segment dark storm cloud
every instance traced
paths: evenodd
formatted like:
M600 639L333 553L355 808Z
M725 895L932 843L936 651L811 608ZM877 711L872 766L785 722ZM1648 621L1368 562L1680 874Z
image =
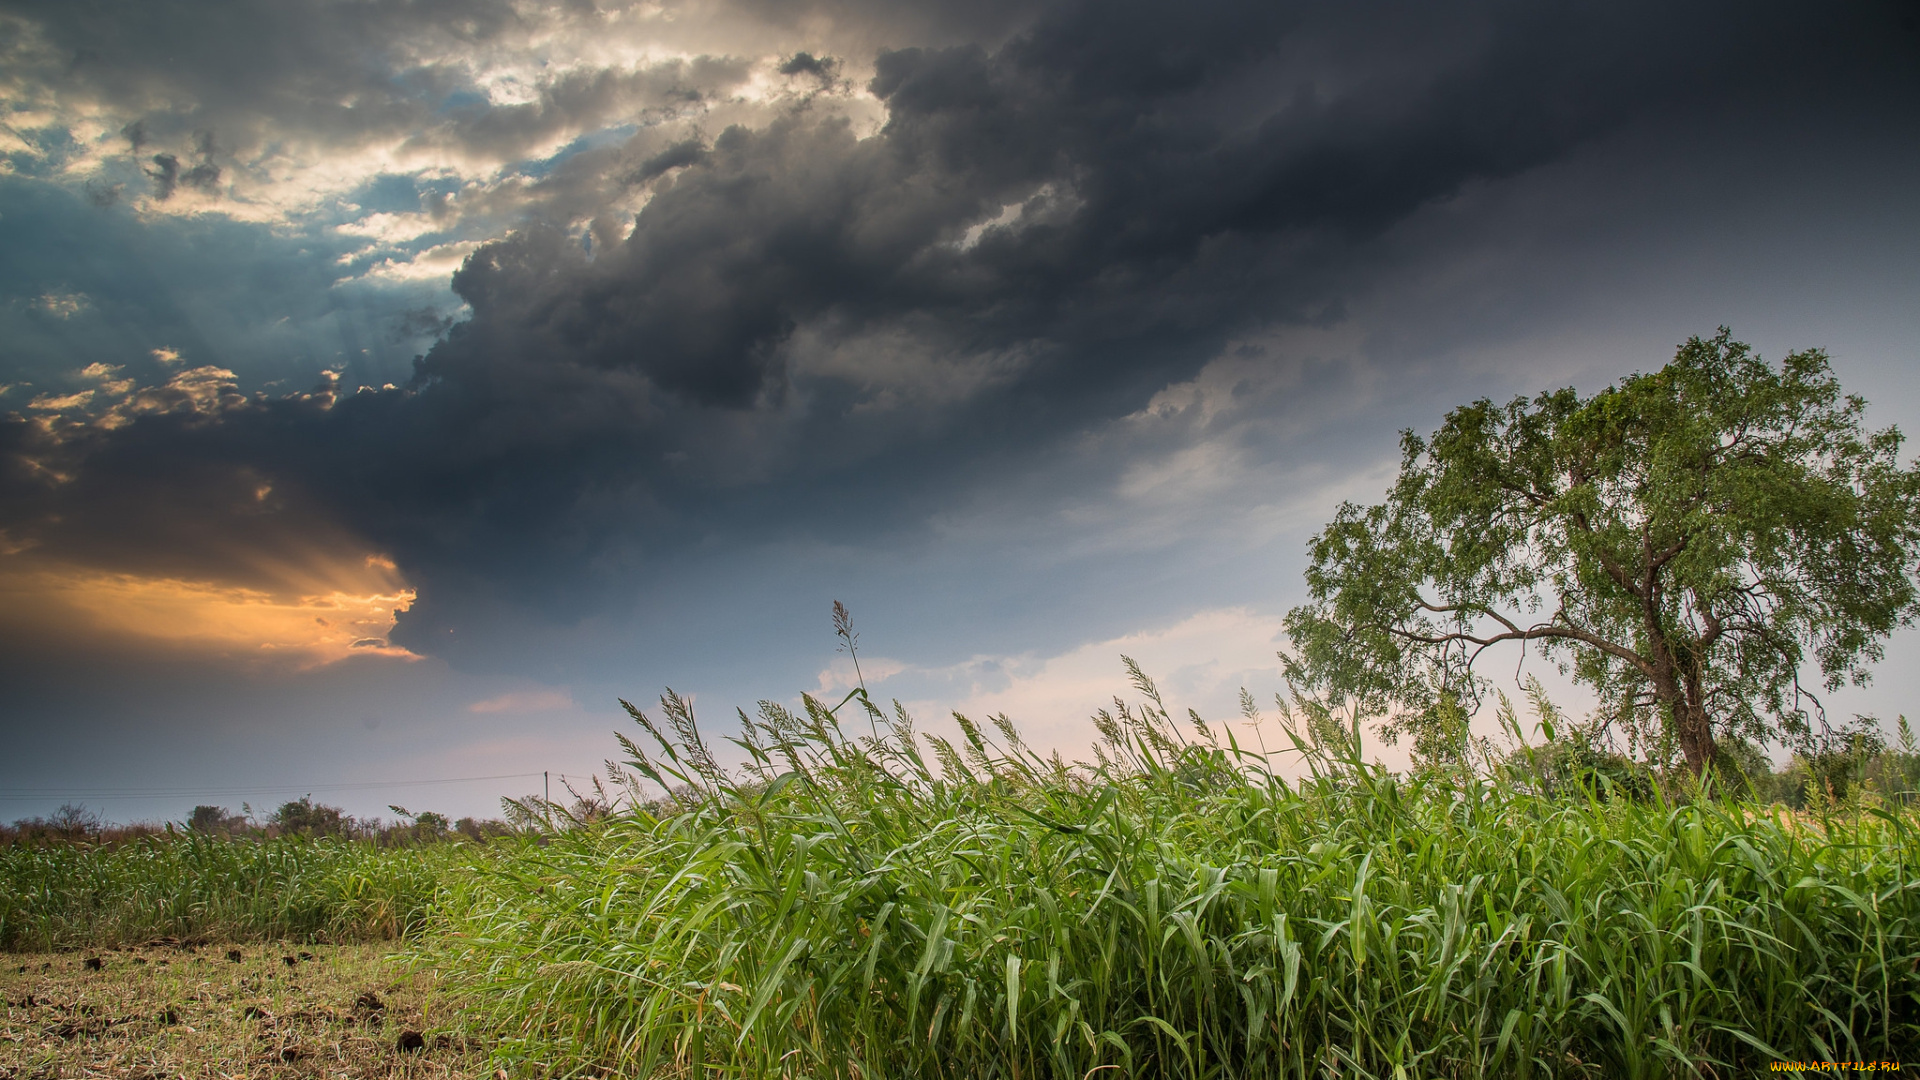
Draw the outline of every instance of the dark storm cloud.
M309 561L340 529L304 500L288 480L271 481L253 459L257 449L226 446L221 416L240 413L249 403L220 372L202 369L140 393L129 412L141 420L119 427L77 423L69 418L0 421L0 501L0 512L14 544L29 543L32 555L52 555L81 567L105 567L135 576L223 582L249 587L278 584L287 570ZM278 403L283 411L315 406L290 401Z
M61 485L23 465L8 476L7 519L44 545L103 543L113 506L158 516L176 498L214 521L240 521L232 495L257 475L315 520L334 521L394 555L422 595L396 639L433 651L460 611L502 600L564 614L619 601L667 551L770 528L803 531L853 513L868 530L911 524L967 477L1141 406L1154 391L1190 376L1232 337L1272 323L1336 321L1375 238L1425 205L1561 159L1583 144L1646 118L1770 108L1797 95L1828 109L1910 107L1911 80L1893 78L1899 98L1858 99L1853 74L1887 69L1901 39L1889 8L1810 11L1737 6L1309 4L1160 5L1101 2L1002 12L1000 37L878 52L868 90L885 105L885 125L871 137L824 101L803 100L772 122L678 142L649 131L568 157L529 189L540 220L475 252L452 283L472 312L421 360L405 390L226 402L217 412L151 411L118 428L66 435L14 418L4 434L15 461L61 454ZM565 117L612 115L613 106L733 73L653 75L644 93L587 75L546 85L540 103L460 121L461 139L521 146ZM421 32L485 36L516 18L505 8L469 7ZM380 98L403 125L438 89ZM294 91L247 66L270 92L331 101L344 84ZM824 60L792 54L789 75L816 75ZM636 218L616 208L647 197Z
M153 181L155 199L162 201L169 199L180 185L201 190L212 190L221 178L221 168L214 163L216 148L211 132L202 132L195 135L196 151L201 160L183 172L178 157L167 153L156 154L151 159L153 167L145 170L147 176Z
M700 139L690 139L672 145L646 158L627 179L627 183L644 184L671 170L706 163L709 158L708 150Z
M162 153L152 156L152 168L145 170L147 176L153 181L155 198L162 201L171 198L180 181L180 170L178 156Z
M837 59L825 56L817 57L807 51L800 51L782 63L776 69L779 74L790 76L804 76L813 78L823 86L831 86L841 66Z
M799 112L763 129L728 128L706 149L685 143L653 156L630 175L637 182L682 165L687 168L656 194L624 241L604 233L591 260L557 238L532 230L479 252L454 285L476 312L471 326L426 359L424 377L451 380L480 368L535 372L555 360L635 373L693 405L743 408L787 393L788 345L797 328L829 320L840 338L904 323L933 349L963 357L1023 346L1049 354L1023 381L1065 398L1175 379L1246 320L1311 316L1340 298L1320 276L1341 250L1470 181L1502 177L1545 162L1659 101L1665 108L1744 73L1755 30L1716 47L1717 11L1657 22L1624 7L1483 9L1440 17L1424 6L1325 9L1213 4L1185 10L1176 21L1160 6L1108 4L1057 9L996 52L975 45L882 52L869 88L889 109L880 138L859 140L846 122ZM1288 86L1279 72L1288 51L1332 54L1331 72ZM1011 204L1026 208L1001 227L978 228Z

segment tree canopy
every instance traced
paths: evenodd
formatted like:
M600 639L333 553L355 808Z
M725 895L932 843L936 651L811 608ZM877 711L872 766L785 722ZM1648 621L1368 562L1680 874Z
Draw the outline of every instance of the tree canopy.
M1378 714L1390 736L1477 703L1487 684L1474 665L1495 644L1529 643L1598 692L1599 718L1660 757L1677 752L1696 774L1713 760L1717 736L1777 742L1807 735L1825 716L1811 681L1828 690L1866 682L1891 632L1920 614L1914 574L1920 543L1920 467L1900 464L1898 429L1865 430L1863 399L1843 394L1823 350L1798 351L1771 366L1723 327L1713 338L1691 337L1660 371L1630 376L1588 398L1566 388L1497 405L1486 398L1454 410L1428 439L1403 431L1400 476L1382 505L1345 504L1310 545L1309 602L1287 616L1297 678L1336 699Z

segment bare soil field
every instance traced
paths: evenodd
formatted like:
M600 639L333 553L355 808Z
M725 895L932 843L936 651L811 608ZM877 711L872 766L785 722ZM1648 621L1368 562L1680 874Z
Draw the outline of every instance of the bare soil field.
M0 956L0 994L7 1010L0 1031L0 1080L47 1080L94 1077L140 1080L326 1078L462 1078L490 1076L484 1050L451 1030L451 1012L437 1003L432 973L412 970L393 957L394 945L192 944L159 942L118 949Z

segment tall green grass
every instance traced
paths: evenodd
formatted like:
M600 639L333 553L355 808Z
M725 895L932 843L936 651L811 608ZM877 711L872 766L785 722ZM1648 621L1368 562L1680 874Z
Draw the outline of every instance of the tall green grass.
M337 940L398 937L425 927L443 879L474 861L477 849L464 844L381 850L363 842L290 836L269 840L229 840L188 833L147 837L111 847L60 844L0 846L0 949L19 950L136 942L162 937L238 940L266 938Z
M661 749L628 748L638 772L682 789L678 800L511 856L454 884L435 957L476 1016L505 1035L504 1053L542 1070L649 1076L1018 1077L1235 1077L1722 1076L1778 1058L1872 1059L1920 1046L1920 821L1900 811L1813 822L1716 802L1554 800L1462 773L1405 779L1363 763L1353 746L1321 750L1295 735L1312 773L1290 784L1199 721L1176 727L1144 679L1145 707L1104 716L1099 766L1078 769L1028 752L1008 723L995 732L964 722L960 745L915 736L903 711L844 733L832 712L810 699L800 715L769 704L734 739L752 758L745 780L717 768L683 700L665 697L667 731L634 709Z

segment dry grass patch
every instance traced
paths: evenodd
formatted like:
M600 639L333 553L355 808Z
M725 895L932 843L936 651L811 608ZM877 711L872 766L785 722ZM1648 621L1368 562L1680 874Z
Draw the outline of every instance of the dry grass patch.
M423 1078L489 1076L485 1052L454 1030L454 1015L436 1002L432 973L410 971L390 958L391 945L148 945L114 950L0 955L0 989L7 1011L0 1033L0 1080L106 1077L148 1080L203 1078Z

